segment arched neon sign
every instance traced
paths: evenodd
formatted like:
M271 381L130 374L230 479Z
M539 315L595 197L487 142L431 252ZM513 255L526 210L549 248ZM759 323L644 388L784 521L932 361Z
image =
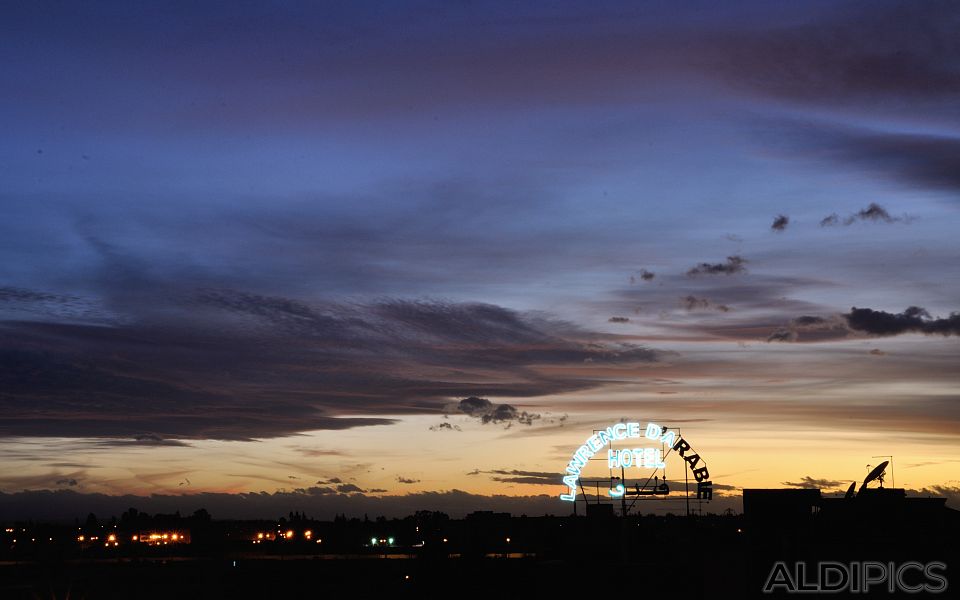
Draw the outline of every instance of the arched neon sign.
M595 455L613 442L634 439L646 439L667 447L676 452L683 459L693 475L697 484L697 499L712 500L712 484L706 464L685 439L677 436L676 432L652 422L648 423L641 434L641 424L637 422L620 422L595 432L575 451L565 470L566 474L562 479L569 492L560 495L560 500L572 502L576 501L578 484L583 470ZM607 462L610 469L618 468L661 469L665 467L661 447L638 447L623 449L614 449L612 447L607 450ZM622 483L618 483L607 492L611 498L622 498L627 490Z

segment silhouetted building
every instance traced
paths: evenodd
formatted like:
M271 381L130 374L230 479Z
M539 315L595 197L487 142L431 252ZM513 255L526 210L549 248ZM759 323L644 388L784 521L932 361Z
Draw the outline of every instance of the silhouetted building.
M817 514L822 498L820 489L743 489L743 505L745 518L750 522L758 524L804 524L808 522Z

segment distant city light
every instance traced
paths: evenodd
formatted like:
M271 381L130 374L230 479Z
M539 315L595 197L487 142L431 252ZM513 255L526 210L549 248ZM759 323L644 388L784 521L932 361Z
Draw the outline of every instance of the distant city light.
M151 546L167 545L169 542L178 543L189 543L187 534L170 532L166 533L160 532L155 532L147 534L135 535L132 539Z

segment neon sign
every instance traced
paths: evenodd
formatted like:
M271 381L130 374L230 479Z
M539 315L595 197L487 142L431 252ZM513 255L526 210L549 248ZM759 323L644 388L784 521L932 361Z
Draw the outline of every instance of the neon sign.
M565 469L566 474L562 479L569 492L560 495L560 500L572 502L576 501L578 484L583 470L595 455L613 442L634 439L645 439L668 447L684 460L697 482L697 499L712 500L712 484L706 464L685 439L677 437L675 432L650 421L643 430L639 422L620 422L595 432L577 448ZM607 464L609 469L665 469L664 456L660 447L637 447L625 449L614 449L612 447L607 450ZM617 483L607 492L611 498L621 498L627 493L623 483Z

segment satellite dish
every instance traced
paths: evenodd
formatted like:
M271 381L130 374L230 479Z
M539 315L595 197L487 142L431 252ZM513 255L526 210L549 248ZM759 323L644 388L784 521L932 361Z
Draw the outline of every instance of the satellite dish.
M884 461L878 465L867 475L859 489L859 493L866 489L868 483L876 479L881 478L886 468L890 461Z
M850 485L845 494L845 499L853 498L855 494L856 483L855 481L850 484Z

